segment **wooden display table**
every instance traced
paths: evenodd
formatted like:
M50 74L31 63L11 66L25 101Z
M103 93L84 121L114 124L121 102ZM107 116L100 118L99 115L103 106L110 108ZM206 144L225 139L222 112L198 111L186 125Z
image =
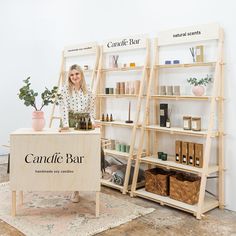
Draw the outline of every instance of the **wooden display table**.
M19 129L10 134L10 147L11 160L10 171L10 185L12 193L12 215L16 216L16 191L20 191L20 203L23 203L23 191L96 191L96 216L99 216L99 203L100 181L100 129L97 129L89 131L81 131L59 132L55 129L45 129L39 132L35 132L30 129Z

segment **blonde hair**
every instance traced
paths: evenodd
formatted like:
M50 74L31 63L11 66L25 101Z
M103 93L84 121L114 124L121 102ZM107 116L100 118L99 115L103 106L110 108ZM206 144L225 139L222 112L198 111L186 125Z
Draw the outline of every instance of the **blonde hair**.
M88 94L87 93L87 88L84 75L83 71L79 65L73 64L75 65L73 65L69 68L68 77L68 81L69 91L71 95L73 90L74 85L71 80L70 78L70 74L72 70L76 70L80 73L81 77L81 89L84 95Z

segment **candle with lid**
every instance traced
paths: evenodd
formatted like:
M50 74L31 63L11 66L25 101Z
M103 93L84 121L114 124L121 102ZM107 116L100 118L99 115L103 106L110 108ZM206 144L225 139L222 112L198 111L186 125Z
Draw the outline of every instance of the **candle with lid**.
M192 117L191 127L193 131L201 131L201 118L199 117Z
M186 130L191 130L191 116L184 116L183 119L183 129Z

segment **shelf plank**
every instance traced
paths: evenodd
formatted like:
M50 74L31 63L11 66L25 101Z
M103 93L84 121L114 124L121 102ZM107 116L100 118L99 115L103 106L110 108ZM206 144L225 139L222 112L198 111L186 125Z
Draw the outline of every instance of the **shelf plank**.
M145 67L143 66L138 66L134 67L127 67L113 68L105 68L101 69L102 72L106 72L119 71L117 72L122 71L120 72L125 71L139 71L143 69Z
M158 125L149 125L145 127L145 129L150 130L155 130L159 132L164 132L172 134L187 135L191 136L206 137L207 135L207 130L195 131L189 130L185 130L181 127L170 127L172 128L161 127ZM218 132L213 132L211 136L212 137L216 137L218 136Z
M93 71L97 72L98 70L91 69L83 70L82 68L83 73L92 73ZM70 72L68 71L64 71L64 75L68 74Z
M97 120L95 120L95 122L101 125L106 126L115 126L124 127L133 128L134 124L135 123L126 123L123 121L115 121L109 122ZM142 125L138 124L137 128L138 128Z
M175 101L184 100L194 100L207 101L211 99L211 96L199 96L183 95L178 96L172 95L152 95L151 98L154 99L172 100L177 100Z
M153 164L159 166L164 167L168 169L172 169L179 170L187 172L200 174L204 173L203 168L200 168L192 166L179 163L175 162L175 157L173 156L168 156L169 161L164 161L160 159L158 159L158 156L154 155L152 156L150 156L141 158L141 162L143 162L149 164ZM219 167L215 165L216 166L210 166L208 170L208 174L210 174L218 171L219 169Z
M121 191L122 193L123 189L123 186L118 185L113 183L114 182L108 181L110 180L101 179L101 184L104 186L110 187ZM144 181L137 183L137 188L144 187L145 185L145 181ZM133 185L128 185L128 191L129 191L131 190L131 186Z
M138 98L138 95L134 94L98 94L95 96L99 97L108 98Z
M209 62L199 63L195 62L197 63L192 63L176 64L161 64L153 66L156 68L179 68L194 67L212 67L216 65L216 62Z
M193 205L188 204L172 199L169 197L167 197L159 195L145 191L145 190L143 187L142 189L136 190L134 193L134 195L148 199L157 202L162 204L160 205L167 205L193 214L197 212L197 204ZM203 212L201 213L204 213L219 206L219 204L218 200L217 200L211 196L205 196L205 198L203 206Z
M101 179L101 184L105 186L120 190L121 192L123 190L123 186L118 185L113 183L114 182L108 181L110 180Z
M92 73L93 71L93 69L89 69L87 70L83 70L84 73ZM97 72L97 70L94 71Z
M104 149L104 153L107 154L118 156L128 158L129 157L129 153L125 152L118 151L109 149ZM134 155L136 155L135 153Z
M105 154L108 154L122 157L129 158L129 153L125 152L123 152L115 150L108 149L104 149ZM133 152L133 156L134 158L137 154L137 150L134 150ZM142 152L142 155L146 154L144 153L146 152Z

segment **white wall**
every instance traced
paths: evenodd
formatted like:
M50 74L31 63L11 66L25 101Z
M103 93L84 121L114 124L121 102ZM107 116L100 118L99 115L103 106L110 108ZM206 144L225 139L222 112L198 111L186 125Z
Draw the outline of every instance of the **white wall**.
M226 98L225 107L225 126L227 135L225 140L226 176L226 207L236 211L236 186L235 182L236 176L236 160L234 148L236 138L236 127L235 123L236 117L235 101L236 97L236 82L235 77L236 67L234 63L236 59L236 41L234 1L208 0L181 0L177 1L143 0L122 0L118 1L104 0L86 0L82 1L76 0L43 0L39 1L27 0L1 0L0 5L0 55L1 75L0 98L2 110L0 134L0 143L7 143L9 132L19 127L28 127L31 121L31 109L25 107L16 95L23 79L30 75L32 79L33 86L39 90L46 86L51 86L57 82L59 73L61 51L65 45L94 41L101 41L105 39L136 34L148 33L152 37L159 31L179 27L217 22L225 29L225 58L226 64L225 76L226 80L225 89Z

